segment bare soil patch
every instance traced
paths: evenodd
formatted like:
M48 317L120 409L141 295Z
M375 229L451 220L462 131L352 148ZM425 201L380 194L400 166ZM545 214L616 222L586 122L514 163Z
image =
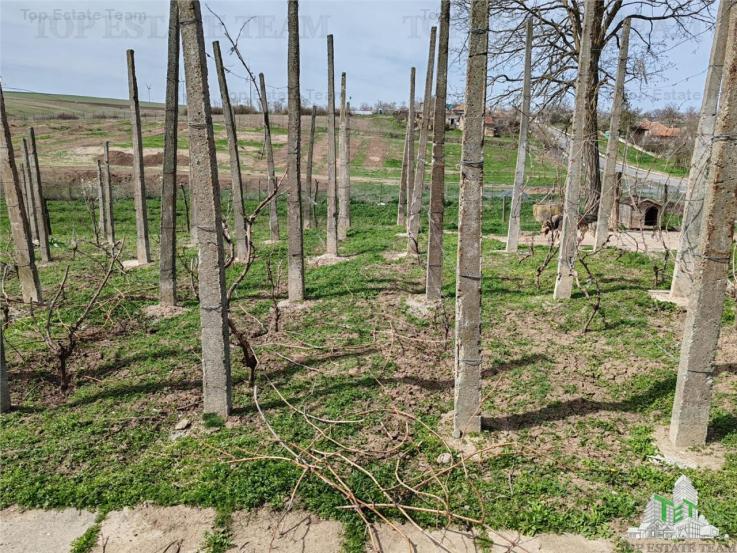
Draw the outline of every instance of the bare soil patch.
M122 166L131 166L133 162L133 154L127 152L116 150L111 150L109 155L110 163L111 165ZM142 156L143 160L144 166L161 166L163 163L163 151ZM189 165L189 156L182 154L177 154L177 163L183 165ZM97 160L101 161L105 160L103 155L98 155Z
M70 550L72 542L83 534L95 521L95 514L88 511L78 511L74 509L66 509L59 511L28 510L24 511L16 506L0 511L0 550L4 553L18 553L65 552Z
M656 232L648 230L646 231L633 231L612 233L608 245L622 250L643 253L652 253L677 250L680 236L680 231L670 231ZM549 244L549 238L541 233L522 233L519 243L526 245L545 246ZM579 244L584 247L592 247L594 242L594 233L588 230ZM484 237L506 243L507 239L506 235L488 235Z
M396 525L396 529L386 524L381 524L374 527L374 534L379 544L378 548L370 545L368 551L379 553L392 553L408 550L408 541L415 553L434 553L438 551L449 551L453 553L476 553L480 551L489 551L496 553L609 553L614 550L612 544L603 540L590 540L580 536L568 534L561 535L545 534L534 537L525 536L509 531L492 531L487 535L457 528L446 528L421 532L415 527L408 524Z
M391 251L387 251L382 253L383 258L388 261L395 261L406 258L408 254L406 251L402 252Z
M169 306L157 304L147 306L142 309L143 314L153 320L162 320L178 316L186 311L185 308L178 306Z
M661 453L666 463L681 468L688 468L692 469L703 468L714 470L720 470L724 467L726 451L721 444L713 443L707 443L707 446L698 450L690 449L678 448L672 444L670 440L668 427L657 427L654 433L655 444Z
M308 259L308 264L317 267L333 265L339 263L347 261L351 258L347 257L343 257L330 254L325 254L314 257Z
M366 156L364 164L366 168L383 168L388 152L390 142L383 137L374 135L369 137L361 143L362 147L366 146ZM352 153L355 154L358 150L358 148L352 148Z
M92 553L162 553L166 551L178 551L182 553L195 553L199 551L204 539L205 533L212 528L216 512L212 509L200 509L182 506L170 507L160 507L144 505L132 509L128 508L110 513L102 524L97 544Z
M343 536L342 524L335 521L326 521L305 511L294 511L282 513L268 509L262 509L254 512L238 512L233 514L232 529L232 542L234 546L227 551L234 553L259 553L269 551L285 553L325 553L341 551Z

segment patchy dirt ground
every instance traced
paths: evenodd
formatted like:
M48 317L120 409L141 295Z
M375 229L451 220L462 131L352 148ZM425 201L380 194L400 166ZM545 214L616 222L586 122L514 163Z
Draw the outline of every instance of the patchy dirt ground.
M235 512L232 523L232 548L227 551L234 553L259 553L269 551L289 553L319 553L333 551L340 551L343 538L342 524L334 521L325 521L308 512L297 510L285 514L266 509L253 512Z
M677 251L680 232L672 231L632 230L625 232L612 232L610 241L608 245L622 250L643 253L654 253L663 252L667 250L673 252ZM549 243L549 237L539 233L523 233L520 239L520 244L546 247ZM594 242L594 233L588 230L579 243L584 247L592 247ZM506 235L489 235L485 238L497 240L506 244L507 239Z
M0 511L0 550L4 553L45 553L68 552L73 541L81 536L95 521L95 514L87 511L78 511L74 509L66 509L59 511L23 510L13 507Z
M456 528L422 531L408 524L381 524L374 525L366 547L367 553L434 553L438 551L457 553L488 551L495 553L610 553L614 546L603 540L589 540L579 536L544 534L533 538L507 531L490 531L485 535ZM158 507L149 505L109 513L101 524L93 553L196 553L201 552L208 532L213 531L214 511L183 507ZM305 511L296 510L285 513L264 508L251 512L237 512L232 515L229 553L261 553L269 551L284 553L338 553L342 550L343 526L335 521L327 521ZM94 525L95 517L93 513L70 510L60 511L22 511L12 508L0 512L0 543L3 553L63 553L69 551L73 541Z
M378 543L369 547L369 551L380 553L390 553L408 551L415 553L434 553L440 551L449 551L453 553L478 553L485 550L495 553L612 553L613 545L603 540L590 540L574 535L541 535L534 538L507 531L489 531L487 535L479 534L456 528L420 532L416 527L406 524L400 525L393 528L385 524L376 526L374 535Z
M212 528L215 517L215 511L211 509L198 509L182 506L168 507L140 506L133 509L126 509L108 514L101 526L96 546L92 549L93 553L140 553L144 552L161 553L172 551L183 553L197 553L202 545L207 531Z
M82 197L84 187L92 189L97 178L96 161L102 159L103 141L111 141L111 170L116 197L131 197L130 185L132 160L130 125L127 119L113 120L34 120L45 192L49 199L69 199ZM266 161L263 151L262 115L238 116L238 135L243 177L247 188L253 193L257 193L266 173ZM363 166L375 169L383 168L390 149L390 142L377 130L375 121L356 118L354 127L356 132L351 145L351 160L362 159ZM163 144L163 118L154 115L143 119L144 151L145 180L148 195L159 195L164 146L152 147L151 143ZM324 117L318 117L313 157L313 176L324 193L326 178L327 140ZM230 187L229 161L225 131L220 118L216 116L215 136L221 188L226 189ZM272 135L276 166L280 167L286 164L286 134L280 131L282 123L286 126L286 116L273 116L272 120L276 130ZM187 129L186 121L179 124L178 183L186 185L188 181L189 153L186 145ZM303 151L307 152L309 117L303 117ZM24 132L28 122L15 121L10 124L18 136ZM355 177L354 182L373 180L367 176ZM393 179L384 176L383 181L390 183Z

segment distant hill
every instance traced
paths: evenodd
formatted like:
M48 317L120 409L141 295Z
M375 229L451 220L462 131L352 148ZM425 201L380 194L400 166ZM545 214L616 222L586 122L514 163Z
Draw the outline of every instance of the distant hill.
M119 99L43 93L4 91L6 107L9 117L21 119L46 118L83 118L99 116L112 117L127 117L129 112L128 99ZM148 111L160 111L164 110L164 105L160 103L141 102L141 109Z

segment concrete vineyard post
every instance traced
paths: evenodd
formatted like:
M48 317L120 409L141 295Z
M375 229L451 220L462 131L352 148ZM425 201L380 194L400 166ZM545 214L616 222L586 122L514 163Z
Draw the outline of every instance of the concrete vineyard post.
M432 301L441 300L443 257L443 235L445 172L445 159L444 152L447 85L450 15L450 0L442 0L440 9L438 59L434 115L431 176L431 190L429 214L428 249L426 277L426 299Z
M481 236L483 187L484 118L488 52L488 0L470 0L470 28L468 40L468 56L465 95L465 119L462 140L456 280L455 355L454 364L455 382L454 391L454 436L481 431L480 397L481 377Z
M204 400L204 412L227 416L231 413L232 391L227 299L226 294L220 195L207 74L207 63L200 7L200 2L192 0L179 0L178 5L182 40L187 98L187 108L191 162L190 185L196 206L199 254L199 292Z
M170 306L176 305L176 231L177 169L178 114L179 56L179 18L176 0L170 0L170 6L168 36L168 55L167 64L164 133L164 150L162 176L160 227L160 265L159 300L161 305Z

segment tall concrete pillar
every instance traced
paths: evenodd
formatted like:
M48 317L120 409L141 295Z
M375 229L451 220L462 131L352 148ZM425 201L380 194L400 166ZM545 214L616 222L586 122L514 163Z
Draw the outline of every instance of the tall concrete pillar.
M147 264L151 261L148 230L148 220L144 171L143 156L142 134L138 90L135 68L134 51L130 49L127 52L128 75L133 154L133 163L132 182L136 216L136 227L137 237L136 244L137 262L142 265Z
M346 74L344 71L341 76L340 114L339 119L338 152L337 168L338 172L338 240L345 240L350 223L350 198L349 191L350 189L349 178L348 123L346 90Z
M111 245L115 244L114 217L114 209L113 211L114 200L112 186L112 181L109 150L110 143L107 140L104 144L104 161L103 174L105 190L106 206L106 221L107 225L105 232L107 242Z
M102 162L97 159L97 185L98 207L98 238L104 235L107 224L106 217L107 215L105 207L106 202Z
M518 247L521 219L522 196L524 185L529 133L531 94L532 42L533 36L532 18L528 18L526 24L526 43L522 98L520 109L520 129L515 173L509 219L506 252L511 253L517 253Z
M37 240L37 235L33 223L33 215L31 211L32 202L30 200L30 187L26 178L25 163L21 162L20 166L18 169L23 202L31 230L32 239L33 241Z
M176 288L176 231L177 175L179 76L179 60L180 28L177 4L176 0L170 0L170 9L168 35L164 135L164 148L162 172L160 226L159 300L162 306L175 306L177 301Z
M231 363L227 314L228 309L225 279L221 209L215 143L213 133L210 98L207 75L207 62L200 6L200 2L195 0L179 0L178 5L182 39L187 97L187 107L191 163L190 183L197 213L199 261L199 290L204 402L204 412L226 416L230 414L232 403Z
M430 200L428 238L428 250L426 270L426 288L425 293L427 301L436 301L441 299L443 263L443 239L445 167L445 158L444 154L447 87L447 77L450 21L450 0L441 0L439 24L439 37L435 105L433 116L433 133Z
M462 141L456 285L454 421L454 433L456 437L481 430L481 309L481 227L482 223L484 155L484 118L488 52L488 0L471 0L471 11L465 96L465 120Z
M49 217L46 202L44 197L40 171L40 168L34 128L30 127L28 139L31 180L33 190L32 193L35 204L35 214L40 253L42 262L47 263L51 261L51 255L49 242L50 228Z
M706 78L700 115L691 161L679 245L675 263L671 286L670 296L674 299L688 298L694 275L694 271L704 209L704 196L707 185L711 145L717 114L722 79L729 20L729 0L719 1L715 31Z
M729 15L729 36L726 49L724 78L712 148L707 188L704 200L703 222L699 239L693 282L691 287L682 343L676 390L670 428L670 438L675 446L684 448L704 445L706 441L714 375L714 360L719 338L730 262L732 257L734 225L737 214L737 113L737 8L731 8Z
M237 259L246 261L248 254L246 239L245 217L243 195L243 185L240 166L236 126L231 105L229 91L222 59L219 42L213 41L213 50L221 96L224 120L228 145L230 164L232 202L234 218L234 230L233 235L235 243L235 253Z
M610 123L609 136L607 147L603 187L598 209L594 247L595 251L599 249L606 243L609 236L609 228L610 216L615 205L615 198L618 184L617 179L617 162L620 134L621 113L624 102L624 92L631 25L631 19L627 18L623 23L618 65Z
M25 163L22 165L21 170L25 183L26 193L24 197L26 212L31 232L32 240L35 242L39 240L39 233L38 228L39 218L36 214L36 207L35 192L33 184L33 179L31 173L31 165L28 145L25 136L22 140L22 146Z
M407 121L405 135L405 139L400 180L400 186L398 204L397 224L406 228L407 222L407 213L414 175L414 126L415 112L414 108L415 92L415 84L416 68L412 67L410 73L410 86Z
M579 199L586 175L583 165L586 142L592 138L586 136L586 121L588 84L593 77L591 63L593 37L595 30L595 16L597 0L585 0L585 9L576 83L576 99L573 120L573 134L570 141L567 182L563 211L563 222L560 241L557 275L554 293L554 299L570 299L572 292L575 274L575 262L577 255L577 232L580 219L579 206Z
M336 167L336 140L335 117L335 95L334 72L334 48L333 35L329 34L327 38L328 91L327 114L327 139L328 143L327 154L327 220L326 253L330 255L338 255L338 213Z
M2 128L0 135L0 177L4 185L5 201L8 212L11 234L14 246L14 258L21 287L23 301L27 303L42 301L42 294L36 264L30 229L21 191L7 116L5 107L3 90L0 83L0 124Z
M409 208L407 229L408 235L408 254L419 255L419 235L421 223L422 199L424 190L425 162L429 130L432 104L432 89L437 28L433 26L431 29L427 68L424 92L422 117L418 145L414 178L411 196L407 199Z
M288 82L288 141L287 164L287 199L288 297L289 302L300 302L304 300L305 291L304 276L303 233L301 186L301 109L300 86L299 12L299 6L297 0L288 0L288 55L287 60Z
M305 229L311 229L316 228L317 224L316 219L316 210L315 199L313 196L313 186L313 165L316 122L316 112L317 108L313 104L311 113L307 155L304 193L302 198L303 212L303 223Z
M272 195L278 184L275 172L275 166L270 124L268 103L264 76L262 72L259 75L264 128L265 151L267 160L267 173L268 185L267 194ZM277 198L276 196L269 202L269 217L270 239L273 241L278 241L280 236L277 207Z

